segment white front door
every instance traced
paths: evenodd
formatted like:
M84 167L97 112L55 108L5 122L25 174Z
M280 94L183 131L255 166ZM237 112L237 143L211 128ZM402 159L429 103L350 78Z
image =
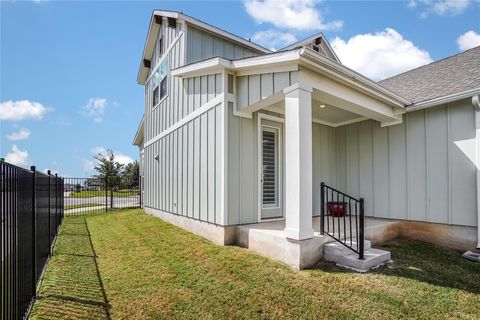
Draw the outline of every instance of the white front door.
M283 198L282 194L283 189L282 184L282 148L283 124L264 120L261 125L260 135L260 155L259 168L261 187L260 193L261 219L275 218L279 218L283 217L283 206L282 202Z

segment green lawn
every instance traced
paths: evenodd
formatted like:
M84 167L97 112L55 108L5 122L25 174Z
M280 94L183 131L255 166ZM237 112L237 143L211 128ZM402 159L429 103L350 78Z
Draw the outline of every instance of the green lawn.
M84 190L77 192L73 191L66 197L75 198L96 197L106 197L106 192L104 191L98 191ZM116 197L125 197L136 196L140 195L138 190L121 190L113 192L113 196ZM110 191L108 191L108 197L112 196L111 195Z
M137 209L84 217L65 218L32 315L33 319L58 318L81 319L105 318L120 319L160 319L165 318L210 319L282 318L321 319L391 319L406 318L429 319L478 319L480 314L480 265L461 258L459 252L411 241L393 241L384 246L391 251L394 261L393 265L365 274L349 273L328 264L319 264L317 269L298 272L243 248L217 246L206 240L146 214Z

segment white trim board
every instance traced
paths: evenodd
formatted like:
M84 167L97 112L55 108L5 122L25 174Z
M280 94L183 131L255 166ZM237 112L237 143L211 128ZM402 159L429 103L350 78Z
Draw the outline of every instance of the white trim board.
M279 117L274 116L263 113L258 113L257 122L257 218L258 218L257 222L272 221L271 218L267 219L262 219L261 215L262 207L262 199L261 194L262 190L261 183L261 176L260 169L262 165L261 152L261 146L260 140L262 129L262 120L266 120L281 123L279 124L284 124L284 119ZM284 147L280 145L283 144L283 140L284 128L279 135L280 163L279 168L282 172L281 172L280 176L282 176L281 181L283 183L283 148ZM279 201L283 201L283 196L284 189L281 183L281 190L279 190ZM285 219L285 208L282 202L282 218L272 218L274 219Z
M155 142L186 124L191 121L198 117L209 110L217 105L221 104L223 100L223 96L219 95L191 113L176 123L148 141L144 144L144 148L146 148Z

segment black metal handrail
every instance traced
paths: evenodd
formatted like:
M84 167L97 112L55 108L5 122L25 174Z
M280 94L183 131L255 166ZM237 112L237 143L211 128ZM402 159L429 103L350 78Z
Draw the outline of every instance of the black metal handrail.
M353 251L359 254L359 259L364 259L364 198L357 199L331 187L322 182L321 185L321 206L320 229L322 235L326 234ZM356 238L356 244L354 241Z

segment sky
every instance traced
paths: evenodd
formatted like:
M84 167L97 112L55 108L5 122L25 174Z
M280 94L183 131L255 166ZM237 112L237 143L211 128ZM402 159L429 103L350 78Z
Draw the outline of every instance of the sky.
M277 0L213 1L87 1L79 2L38 0L34 1L0 0L0 157L25 168L35 164L38 170L50 170L66 177L81 177L95 173L93 155L111 147L120 163L127 163L138 159L138 149L131 144L143 113L143 87L135 83L151 14L154 9L167 9L180 11L274 50L322 31L344 64L377 81L480 45L480 0L464 0L355 1Z

